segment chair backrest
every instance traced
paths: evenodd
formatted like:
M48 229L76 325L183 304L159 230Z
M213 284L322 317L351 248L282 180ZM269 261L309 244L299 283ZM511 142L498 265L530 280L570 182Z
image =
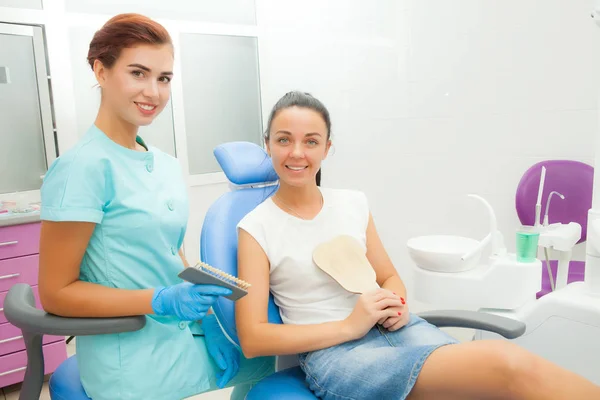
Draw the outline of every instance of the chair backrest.
M278 186L278 178L273 168L270 158L260 146L249 142L229 142L215 148L214 155L230 183L231 190L220 197L212 204L205 215L200 238L200 259L204 262L237 277L237 225L242 218L274 193ZM233 343L239 346L239 341L236 328L234 302L225 298L221 298L213 305L213 310L224 332ZM282 323L278 309L270 294L269 299L268 320L272 323Z
M564 223L575 222L581 225L582 231L581 237L578 243L585 242L587 231L587 216L592 204L593 180L594 170L592 166L578 161L566 160L550 160L537 163L529 168L524 174L518 185L516 193L516 209L521 225L533 225L535 221L535 207L537 200L542 167L546 166L546 172L541 204L541 215L542 221L546 210L546 203L549 195L553 190L565 195L565 199L561 200L557 195L552 198L548 217L549 223Z

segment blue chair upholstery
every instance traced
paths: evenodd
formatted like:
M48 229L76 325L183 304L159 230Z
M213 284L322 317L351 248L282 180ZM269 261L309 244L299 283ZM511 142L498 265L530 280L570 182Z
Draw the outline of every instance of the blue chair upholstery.
M245 400L273 400L277 399L294 400L316 400L317 398L305 383L305 375L300 367L292 367L279 371L264 379L254 386L246 396Z
M90 399L86 394L80 380L77 360L76 356L72 356L60 364L51 377L49 383L49 390L52 400L88 400Z
M236 225L244 216L262 202L273 194L277 187L277 176L274 171L270 159L264 150L255 144L247 142L231 142L216 147L214 151L215 156L230 183L234 189L221 196L207 211L202 228L200 242L200 259L205 262L233 275L237 276L237 236ZM222 299L213 306L214 311L226 334L232 342L239 346L234 315L234 303L226 299ZM269 304L269 322L282 322L272 298Z
M247 142L231 142L219 146L213 151L217 160L232 186L232 190L224 194L212 204L205 216L200 239L200 253L201 260L237 277L237 233L236 226L243 217L275 192L278 178L273 169L270 158L262 148L255 144ZM274 399L317 399L305 383L305 375L299 367L295 366L278 372L258 383L247 396L247 400L259 399L263 400ZM227 337L239 348L239 341L235 324L234 302L221 297L213 307L216 316ZM282 323L278 308L270 294L268 306L268 320L272 323Z

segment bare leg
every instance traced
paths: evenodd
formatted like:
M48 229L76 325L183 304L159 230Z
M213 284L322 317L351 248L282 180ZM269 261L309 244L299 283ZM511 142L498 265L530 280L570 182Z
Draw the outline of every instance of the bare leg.
M408 400L433 399L437 400L498 399L550 400L567 399L600 399L600 388L582 377L564 369L507 341L476 341L441 347L432 353L426 361Z

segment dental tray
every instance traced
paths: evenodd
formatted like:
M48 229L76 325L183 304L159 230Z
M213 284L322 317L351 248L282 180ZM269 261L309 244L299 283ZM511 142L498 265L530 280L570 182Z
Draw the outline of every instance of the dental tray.
M177 275L184 280L194 284L201 284L214 285L227 288L232 290L232 294L228 296L223 296L229 299L235 301L243 297L248 293L247 290L251 285L244 281L209 265L200 261L199 263L192 267L187 267Z

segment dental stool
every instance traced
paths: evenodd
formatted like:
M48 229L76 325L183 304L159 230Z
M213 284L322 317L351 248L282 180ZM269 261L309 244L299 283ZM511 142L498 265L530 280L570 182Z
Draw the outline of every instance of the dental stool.
M146 321L144 316L108 318L77 318L61 317L46 313L36 307L32 290L30 286L22 282L11 287L5 300L4 307L5 316L10 323L21 329L26 346L27 358L27 367L19 398L21 400L39 399L44 379L44 359L42 349L42 335L77 336L117 333L135 331L141 329L145 326ZM86 394L81 383L75 354L66 360L53 372L49 382L50 395L52 400L90 400Z
M215 156L230 183L231 190L220 197L212 204L205 216L200 239L200 252L201 260L237 277L237 224L244 216L276 191L278 178L273 169L270 158L262 148L255 144L247 142L230 142L216 147L214 151ZM246 400L268 400L272 399L301 400L316 400L315 396L309 389L305 381L305 375L298 365L297 357L277 357L276 372L255 385L247 395ZM440 327L461 327L491 331L510 339L521 336L525 331L525 326L522 322L495 315L469 311L435 311L418 314L423 318ZM236 328L234 302L221 296L214 305L213 309L221 327L229 340L239 348L239 341ZM282 324L279 311L271 294L268 303L268 322L275 324Z
M546 173L541 205L541 216L548 215L548 224L576 222L581 226L581 237L577 243L585 242L587 233L587 226L588 212L592 205L592 198L594 167L578 161L562 160L550 160L537 163L529 168L522 177L517 187L515 203L517 214L521 224L531 226L535 225L535 207L537 200L542 166L546 166ZM568 274L567 283L584 281L585 271L585 261L570 261ZM542 270L542 290L536 294L538 299L552 291L549 275L545 266ZM558 262L557 260L549 260L554 282L556 282ZM555 196L548 202L548 197L553 190L561 194L566 198ZM551 202L551 208L552 212L549 212Z

